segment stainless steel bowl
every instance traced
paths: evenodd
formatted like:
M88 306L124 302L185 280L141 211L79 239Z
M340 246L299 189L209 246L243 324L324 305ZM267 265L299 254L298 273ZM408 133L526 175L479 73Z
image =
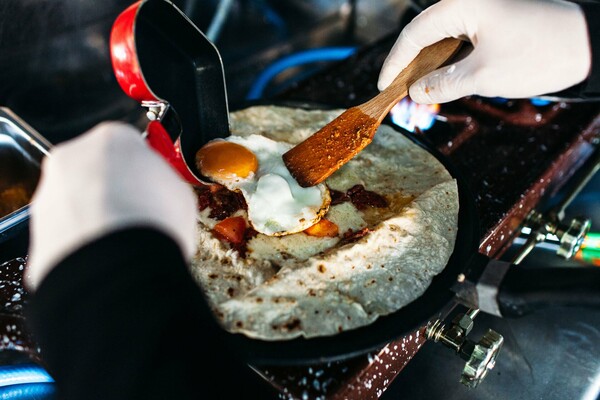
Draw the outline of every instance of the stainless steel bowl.
M32 194L39 182L41 161L48 154L51 144L42 136L30 126L22 120L9 109L0 107L0 242L4 241L9 235L9 230L29 217L29 206Z

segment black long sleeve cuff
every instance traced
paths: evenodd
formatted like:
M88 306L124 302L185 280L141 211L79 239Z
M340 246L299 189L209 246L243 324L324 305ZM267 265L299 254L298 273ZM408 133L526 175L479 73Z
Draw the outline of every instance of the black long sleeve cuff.
M77 251L51 271L31 300L27 313L31 328L41 348L41 353L49 371L56 379L61 399L183 399L212 398L242 398L246 396L263 399L276 398L275 391L245 364L226 344L223 336L228 334L218 326L197 284L193 281L177 245L164 234L148 229L132 229L111 234Z
M586 20L590 41L592 55L591 66L591 70L588 78L579 84L559 92L548 95L552 97L579 100L583 100L600 101L600 2L593 0L577 0L573 2L578 4L584 13Z
M592 52L592 62L590 75L583 85L582 90L583 94L589 97L594 96L600 98L600 2L596 1L592 2L584 2L582 1L578 3L581 7L585 15L588 28Z

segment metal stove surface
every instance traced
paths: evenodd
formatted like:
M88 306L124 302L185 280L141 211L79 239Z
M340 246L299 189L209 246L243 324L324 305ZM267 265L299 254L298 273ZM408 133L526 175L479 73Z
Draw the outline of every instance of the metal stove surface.
M595 400L600 399L600 312L594 309L557 307L544 310L519 318L504 319L481 313L477 318L473 333L476 337L481 335L485 326L503 334L505 341L495 367L480 386L474 389L469 389L458 383L462 362L451 352L445 351L432 343L426 343L382 396L383 400L402 399L448 399L475 400L496 399L527 400L534 399L555 400L564 399ZM565 211L568 217L584 214L592 218L592 228L600 226L600 175L596 174ZM520 265L528 267L548 266L553 267L578 267L580 262L564 260L547 248L538 247ZM511 259L518 246L514 245L505 254L504 259ZM432 384L414 384L421 382L431 382Z
M505 341L500 355L494 368L477 388L470 389L458 383L463 361L450 352L430 342L425 344L381 397L386 400L399 399L440 399L483 400L487 399L504 400L531 400L535 399L552 400L597 400L600 395L600 312L576 308L558 308L541 311L515 320L498 318L484 314L477 317L473 336L480 336L485 326L503 334Z

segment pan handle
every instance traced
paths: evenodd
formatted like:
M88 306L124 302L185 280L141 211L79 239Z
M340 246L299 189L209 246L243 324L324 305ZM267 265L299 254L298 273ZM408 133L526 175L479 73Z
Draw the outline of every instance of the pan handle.
M600 309L600 267L545 268L528 268L512 265L508 270L499 287L497 298L498 306L503 317L520 317L540 309L559 306L570 307L594 307Z

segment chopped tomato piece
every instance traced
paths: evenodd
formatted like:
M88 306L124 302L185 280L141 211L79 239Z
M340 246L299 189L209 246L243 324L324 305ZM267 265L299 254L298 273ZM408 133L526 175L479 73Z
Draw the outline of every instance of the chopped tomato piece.
M229 217L219 222L213 229L213 233L218 237L228 241L235 244L240 244L244 239L245 232L246 228L246 223L244 217Z
M308 228L303 231L310 236L321 237L333 237L337 236L339 231L338 226L334 223L326 219L322 218L315 224Z

